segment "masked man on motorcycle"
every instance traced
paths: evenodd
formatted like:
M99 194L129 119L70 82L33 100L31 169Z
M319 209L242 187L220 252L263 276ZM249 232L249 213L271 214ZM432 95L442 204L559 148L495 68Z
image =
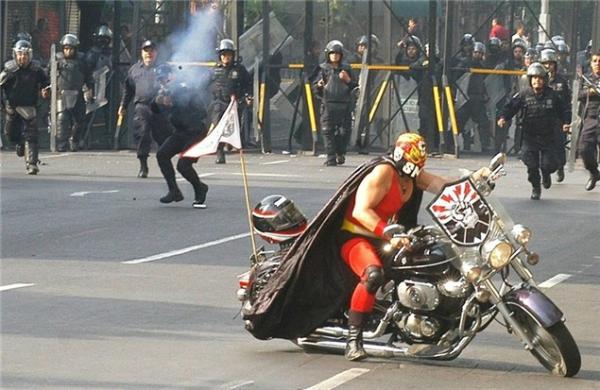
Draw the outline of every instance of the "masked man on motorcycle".
M384 264L375 249L388 242L397 248L407 244L406 239L388 236L386 229L387 224L399 223L409 228L417 225L417 216L424 189L438 193L449 180L423 170L427 154L427 147L423 137L414 133L406 133L399 136L392 154L373 159L359 166L344 182L328 202L294 241L282 260L280 266L249 307L243 310L246 329L259 339L277 338L292 339L307 335L345 307L351 297L349 319L350 333L345 356L351 360L360 360L366 357L362 341L362 330L366 319L373 308L375 291L384 283Z

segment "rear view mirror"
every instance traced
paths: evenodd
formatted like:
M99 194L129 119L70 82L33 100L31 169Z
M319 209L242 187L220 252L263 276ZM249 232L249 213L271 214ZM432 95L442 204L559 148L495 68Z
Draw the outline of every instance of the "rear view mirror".
M493 172L494 171L499 167L505 164L506 162L506 154L502 153L498 153L498 154L494 156L491 160L489 165L489 169Z

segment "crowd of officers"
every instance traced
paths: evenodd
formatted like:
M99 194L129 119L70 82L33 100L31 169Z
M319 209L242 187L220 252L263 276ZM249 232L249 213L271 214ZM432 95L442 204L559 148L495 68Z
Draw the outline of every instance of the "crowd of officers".
M570 130L571 106L570 76L567 72L568 46L562 37L556 36L544 44L530 47L528 42L517 37L510 43L492 36L486 44L476 41L470 33L461 38L459 52L451 58L448 74L455 95L462 94L465 98L456 113L464 150L470 150L476 134L465 127L470 118L477 126L482 152L506 151L511 120L515 117L516 127L513 148L525 163L532 188L531 199L540 199L542 187L551 187L550 173L557 172L557 181L564 181L565 145ZM133 112L134 134L140 166L138 178L148 177L148 158L153 140L159 145L157 159L170 191L160 201L166 203L181 201L183 197L176 183L171 158L200 140L219 122L232 98L251 105L251 76L235 57L236 49L231 39L222 39L217 49L219 59L211 70L209 82L212 100L206 109L199 91L182 84L172 83L173 72L168 65L157 63L157 44L148 40L141 45L141 59L128 70L118 114L123 117L131 104ZM343 164L350 139L358 80L349 63L364 62L366 50L372 49L371 62L383 62L377 55L378 37L360 36L355 45L356 53L349 54L339 40L330 41L325 48L325 61L317 66L309 79L320 101L320 127L325 143L327 167ZM57 57L57 126L56 143L58 151L77 151L85 121L85 104L93 101L96 92L92 72L110 63L110 29L102 25L96 35L95 46L86 54L78 52L79 40L74 34L63 35ZM37 97L48 98L50 82L47 73L33 57L31 42L25 37L19 37L13 48L13 59L5 64L0 77L2 106L6 113L6 134L16 146L17 155L25 157L27 174L38 174L38 132L36 124ZM395 65L408 65L409 71L398 73L405 80L414 80L417 85L419 126L418 130L430 146L438 144L440 134L436 129L433 86L440 81L442 65L437 48L432 50L415 35L407 35L399 42ZM591 41L586 50L579 55L578 75L587 75L578 97L582 105L583 128L579 143L579 152L590 175L586 190L592 190L599 178L597 157L599 137L598 110L598 80L600 76L597 53L591 53ZM199 180L190 159L180 159L176 168L194 186L195 196L194 207L203 208L208 187ZM488 91L486 79L492 76L470 72L472 68L526 71L525 76L502 76L502 92ZM225 145L219 145L216 163L225 163ZM490 119L490 97L496 94ZM445 143L453 148L454 139L448 136Z

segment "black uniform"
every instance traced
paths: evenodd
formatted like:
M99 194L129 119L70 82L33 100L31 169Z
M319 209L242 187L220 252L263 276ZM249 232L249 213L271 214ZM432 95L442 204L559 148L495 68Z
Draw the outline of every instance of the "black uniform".
M209 117L212 128L217 125L230 103L232 95L236 99L251 95L252 89L251 77L242 63L234 62L226 67L222 62L218 62L213 69L210 82L210 88L213 98L213 100L209 106ZM221 163L225 162L224 144L220 144L217 151L217 162Z
M571 89L570 91L568 80L560 74L556 74L554 78L549 81L548 86L554 90L560 96L563 101L564 105L567 109L569 118L571 117ZM567 134L560 129L558 129L559 133L558 134L559 141L558 145L557 153L559 160L559 169L561 169L565 166L566 162L566 150L565 146L567 138Z
M157 94L159 89L154 70L156 66L153 64L149 66L145 66L141 60L130 68L128 75L125 81L121 106L127 108L130 102L134 102L134 138L137 144L137 157L141 160L143 165L148 157L151 148L152 138L156 141L159 146L163 143L166 138L171 135L171 128L164 114L152 112L150 104Z
M24 152L27 167L36 165L38 160L38 132L36 107L40 90L49 85L49 80L38 61L33 60L25 67L19 67L14 59L6 62L0 76L0 100L6 111L6 122L5 131L9 140L17 145L17 155L22 156Z
M506 104L500 117L510 120L518 111L522 113L523 132L522 161L527 166L528 180L535 189L540 189L540 170L546 181L550 174L556 171L559 166L559 160L556 152L559 141L558 132L562 125L571 122L569 112L560 96L550 88L545 86L542 92L538 95L530 88L513 96Z
M327 158L326 165L332 165L343 164L345 161L345 156L351 132L353 103L352 90L358 86L350 66L342 61L335 69L330 62L324 62L315 70L310 78L318 93L322 97L321 114L320 118L321 126L321 130L324 136ZM346 83L338 77L342 71L346 71L350 77L350 81ZM322 79L325 85L321 88L315 85Z
M156 154L158 164L165 179L170 192L181 193L176 183L175 174L171 161L172 157L188 148L199 141L206 133L206 119L207 115L205 107L198 90L193 90L181 82L168 90L160 90L158 96L167 95L171 97L172 106L159 105L156 98L152 100L151 109L153 113L166 115L173 128L173 133L162 144ZM208 186L201 182L192 165L198 159L186 158L179 158L177 165L177 169L186 180L192 184L195 194L195 200L203 204Z
M472 73L470 76L466 92L468 97L467 101L457 112L457 118L458 126L462 133L465 150L469 150L473 140L473 135L469 132L465 131L465 126L470 118L478 125L479 133L482 148L482 152L488 150L492 147L491 143L490 124L486 108L486 104L489 99L488 96L485 83L485 75ZM480 68L484 66L481 61L472 59L470 63L463 62L463 67L469 67Z
M83 93L83 86L87 89L93 88L93 82L82 53L77 53L74 58L65 58L63 53L56 53L57 69L57 150L62 152L67 150L67 138L71 151L75 151L79 142L79 137L81 136L85 117L85 103Z
M496 106L496 115L499 116L509 99L511 92L517 91L519 87L519 77L515 76L502 76L504 83L504 90L506 93L498 102ZM506 125L503 127L496 126L494 137L494 147L496 152L505 152L507 148L507 144L509 129L511 125L511 121L507 121ZM523 68L522 63L516 62L512 56L495 66L495 69L504 70L519 70Z
M593 189L596 181L600 180L600 173L598 170L598 150L600 143L600 95L596 94L588 96L588 91L590 87L584 84L579 93L579 100L585 105L582 117L583 119L583 124L579 141L578 149L583 161L585 167L590 173L593 184L585 188L589 190ZM586 76L591 82L595 84L597 89L600 89L600 76L590 73Z

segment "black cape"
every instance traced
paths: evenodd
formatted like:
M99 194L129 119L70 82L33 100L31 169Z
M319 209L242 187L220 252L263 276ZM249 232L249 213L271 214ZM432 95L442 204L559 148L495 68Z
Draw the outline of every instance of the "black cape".
M245 309L243 314L247 330L255 337L259 339L279 338L290 339L306 336L330 318L347 303L358 279L341 258L339 246L336 242L336 237L341 225L348 202L356 191L362 179L378 165L384 163L395 164L389 157L378 157L359 166L341 186L290 248L278 269L261 292L250 309ZM412 198L402 209L399 215L399 222L408 227L416 226L416 219L423 192L415 187Z

